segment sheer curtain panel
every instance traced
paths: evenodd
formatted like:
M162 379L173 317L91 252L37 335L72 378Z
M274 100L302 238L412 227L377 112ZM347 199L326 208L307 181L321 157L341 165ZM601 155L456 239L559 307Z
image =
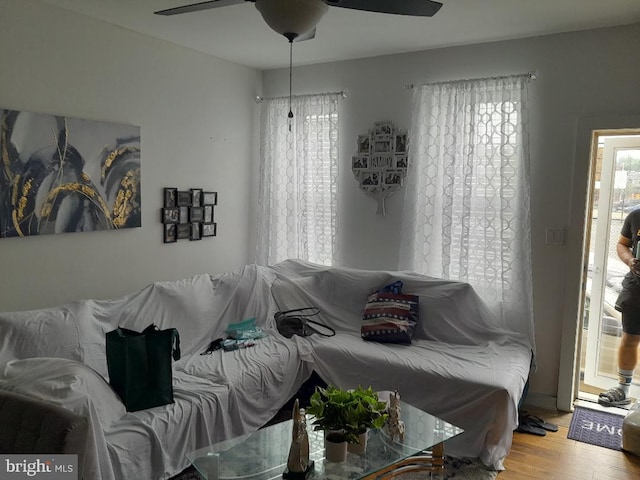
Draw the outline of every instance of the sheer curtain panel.
M268 265L290 258L296 258L324 265L334 265L336 255L336 219L338 151L338 108L341 94L321 94L292 97L291 109L294 118L288 119L290 105L288 98L278 98L267 100L262 104L260 168L257 245L257 264Z
M436 277L468 282L504 322L506 328L523 334L534 346L532 299L532 278L530 228L530 190L527 121L527 92L530 75L504 77L423 85L415 90L410 139L410 169L406 180L399 267Z

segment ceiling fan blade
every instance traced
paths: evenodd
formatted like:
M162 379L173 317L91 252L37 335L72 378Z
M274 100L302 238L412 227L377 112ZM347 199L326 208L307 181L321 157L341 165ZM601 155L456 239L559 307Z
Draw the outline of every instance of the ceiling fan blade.
M316 30L315 26L313 29L306 33L295 38L293 42L299 42L309 40L315 38Z
M192 12L233 5L243 3L246 1L256 1L254 0L210 0L201 2L154 12L154 14L167 16Z
M442 6L442 3L430 0L324 0L327 5L358 10L392 14L415 16L425 16L429 17L435 15Z

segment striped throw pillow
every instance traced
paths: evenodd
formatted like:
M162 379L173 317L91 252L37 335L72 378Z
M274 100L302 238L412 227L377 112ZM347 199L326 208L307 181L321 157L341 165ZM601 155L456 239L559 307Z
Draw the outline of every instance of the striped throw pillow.
M411 344L412 339L418 319L419 300L418 296L383 291L379 291L370 295L365 306L363 320L361 328L361 335L364 340L387 343Z

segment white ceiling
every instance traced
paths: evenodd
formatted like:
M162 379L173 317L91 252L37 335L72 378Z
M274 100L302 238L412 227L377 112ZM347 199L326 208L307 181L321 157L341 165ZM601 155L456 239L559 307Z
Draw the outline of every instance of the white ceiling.
M300 65L367 57L435 48L534 36L640 22L640 0L440 0L444 5L434 17L410 17L379 14L332 7L318 25L315 39L294 44L294 65ZM289 58L287 40L270 30L252 2L168 17L152 14L157 10L194 3L199 0L40 0L46 3L57 6L206 53L222 59L260 69L287 67Z

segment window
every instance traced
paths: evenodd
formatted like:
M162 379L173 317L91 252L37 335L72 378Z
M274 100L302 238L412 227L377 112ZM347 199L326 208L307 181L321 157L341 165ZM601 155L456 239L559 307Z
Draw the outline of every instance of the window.
M288 120L289 98L269 99L263 106L261 121L261 143L257 262L261 264L273 264L288 258L295 258L329 266L335 263L337 194L338 131L339 116L338 109L339 93L293 97L291 105L294 119Z
M405 194L399 267L432 276L470 283L487 304L517 330L527 334L533 341L533 315L532 310L528 148L526 128L526 94L529 75L423 85L415 93L413 119L410 134L410 161Z

